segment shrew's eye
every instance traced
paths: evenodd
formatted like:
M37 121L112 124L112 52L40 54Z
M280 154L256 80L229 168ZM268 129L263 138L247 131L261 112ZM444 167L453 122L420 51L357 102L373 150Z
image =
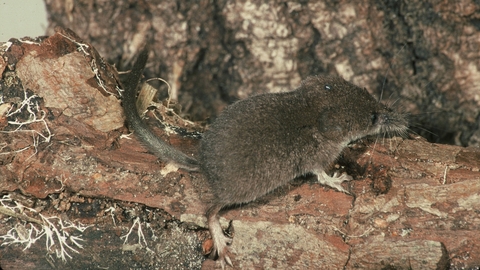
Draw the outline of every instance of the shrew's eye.
M372 113L370 117L371 117L371 121L372 125L375 125L377 123L378 119L378 117L376 113Z

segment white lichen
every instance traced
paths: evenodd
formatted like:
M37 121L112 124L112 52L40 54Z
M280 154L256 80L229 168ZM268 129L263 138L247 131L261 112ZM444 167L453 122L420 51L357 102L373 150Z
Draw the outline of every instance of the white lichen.
M36 154L38 146L41 142L49 143L53 136L47 123L45 119L46 117L46 112L40 108L38 101L34 99L39 97L36 95L28 95L27 91L24 91L24 99L19 103L15 106L11 106L5 116L6 117L13 117L17 115L21 115L24 111L28 113L28 120L20 120L16 117L15 120L8 121L8 124L17 127L13 130L9 131L0 131L2 133L31 132L33 139L33 144L29 146L6 153L4 152L0 153L0 154L17 153L25 150L33 146L36 150L32 156ZM43 128L39 130L35 129L22 129L36 123L43 123Z
M2 246L6 245L19 244L24 246L24 250L28 249L35 243L45 237L45 243L47 255L54 254L63 261L73 258L68 252L80 253L76 248L83 249L83 245L79 243L84 240L79 236L73 235L73 232L83 232L89 227L82 224L74 224L69 221L65 221L56 216L48 217L38 213L40 219L33 218L27 215L26 212L37 213L36 210L25 206L15 201L8 195L4 195L0 200L0 213L5 215L23 220L23 223L18 223L4 235L0 235L0 239L2 239Z
M142 228L141 222L139 217L137 217L134 221L127 234L125 235L120 237L121 239L125 238L122 250L134 250L138 247L140 248L144 247L147 251L154 253L153 252L148 246L147 242L143 233ZM137 226L137 233L138 243L137 243L133 245L127 244L130 235L133 231L136 224Z

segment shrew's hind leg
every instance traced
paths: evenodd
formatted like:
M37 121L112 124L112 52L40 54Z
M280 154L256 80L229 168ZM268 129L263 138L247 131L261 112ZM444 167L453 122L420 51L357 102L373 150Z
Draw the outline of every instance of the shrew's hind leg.
M207 213L208 225L209 229L213 242L214 246L212 251L210 255L211 258L214 258L218 256L218 261L220 261L223 270L225 267L225 263L233 267L231 260L228 255L228 249L227 245L229 245L232 243L232 239L224 235L223 231L220 225L218 213L222 208L223 206L214 205L208 209Z

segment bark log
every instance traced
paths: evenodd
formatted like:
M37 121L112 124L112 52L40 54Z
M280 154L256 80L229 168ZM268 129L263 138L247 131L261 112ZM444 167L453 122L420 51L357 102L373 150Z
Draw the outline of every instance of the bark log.
M475 93L476 63L465 65L478 54L472 47L479 34L475 27L476 8L461 2L454 6L458 13L443 13L449 6L436 5L416 10L414 2L374 3L360 7L353 4L321 7L314 3L268 4L200 1L194 4L172 5L138 1L134 10L123 1L84 4L79 2L69 9L55 1L47 1L54 21L64 20L64 24L75 24L80 37L89 37L88 42L66 30L38 40L16 40L2 46L0 61L2 103L0 107L0 187L13 201L3 201L11 208L16 201L43 214L95 226L75 235L86 239L80 253L70 252L73 258L63 262L55 256L55 246L47 251L41 239L24 252L20 244L2 246L1 269L128 267L152 269L211 269L215 263L202 257L200 246L208 247L208 235L202 216L209 192L202 174L168 170L133 137L128 139L118 95L118 74L112 63L123 69L131 63L138 47L149 41L162 60L151 59L147 76L161 75L175 85L184 108L202 108L193 114L200 118L214 113L237 97L249 96L259 89L292 89L304 75L322 72L337 73L358 84L378 92L382 87L384 66L398 60L402 69L390 83L398 85L409 76L416 92L401 91L399 96L413 102L406 109L417 110L417 105L434 101L434 106L457 108L456 117L469 125L461 128L449 125L443 138L455 135L463 144L479 118ZM347 149L339 163L356 180L344 185L352 192L348 195L320 186L311 178L297 180L253 203L232 209L223 216L232 221L235 232L232 248L235 268L329 268L468 269L480 266L480 247L477 243L480 226L480 149L429 143L417 138L357 142ZM195 153L196 140L167 135L150 111L149 122L159 135L189 153ZM8 219L3 211L0 236L13 229L17 235L33 226L17 217ZM164 108L153 111L166 121L193 128ZM117 14L118 29L106 27L108 15L100 12ZM428 12L437 28L416 21ZM143 242L136 226L128 239L123 238L133 225L140 226L147 239ZM447 30L458 38L442 36L433 38L435 33ZM418 83L431 81L429 91L418 90ZM386 29L377 24L366 26L372 21L390 23ZM62 17L54 11L61 8L71 17ZM459 88L467 99L459 101L460 94L453 92ZM425 29L433 32L409 32L413 29ZM29 216L40 219L39 215L28 212Z

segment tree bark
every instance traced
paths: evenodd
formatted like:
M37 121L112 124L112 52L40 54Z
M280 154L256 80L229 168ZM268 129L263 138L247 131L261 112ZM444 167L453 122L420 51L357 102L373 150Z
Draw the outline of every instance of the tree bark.
M476 73L468 61L478 53L463 42L479 36L474 27L476 11L462 2L454 6L459 13L441 13L449 7L438 5L416 10L413 3L399 2L390 6L374 2L362 7L353 4L321 7L314 3L305 4L210 2L176 5L137 1L134 9L124 1L85 4L75 2L72 10L48 0L52 20L76 25L75 33L60 29L49 37L32 40L16 40L2 46L0 61L2 103L0 109L0 187L12 200L3 199L6 206L13 207L16 202L36 210L43 215L96 226L74 234L84 239L83 248L69 254L74 258L62 262L55 254L58 244L47 250L43 238L24 251L21 244L3 245L0 260L1 269L128 267L152 269L208 269L219 266L202 256L201 246L208 249L208 233L202 216L210 195L203 175L167 169L133 137L127 137L118 91L120 77L112 63L124 70L134 59L137 48L148 41L153 48L146 77L163 76L173 85L184 108L197 118L215 114L226 104L264 89L271 91L293 89L305 75L317 73L336 73L357 84L381 92L385 67L397 60L403 68L390 83L394 85L408 77L417 94L402 89L398 95L407 102L406 110L416 111L418 104L458 109L456 119L471 124L461 127L450 125L440 137L454 136L465 145L473 139L465 134L478 115L474 81ZM233 221L234 235L232 248L235 269L256 268L300 269L327 268L469 269L480 266L480 247L477 243L479 229L480 149L429 143L418 136L407 139L366 139L355 143L345 150L338 164L356 179L343 185L352 193L344 194L319 185L310 177L299 179L257 201L228 211L223 217ZM158 103L157 110L147 113L149 123L158 134L187 153L195 153L197 140L167 134L162 127L168 122L186 129L201 130L198 125L190 125ZM6 235L12 228L17 235L35 225L21 215L41 220L39 214L13 208L17 215L10 219L4 210L0 235ZM414 29L434 29L414 20L430 12L438 32L447 29L459 38L436 36L429 32L410 32ZM115 14L118 29L106 27L106 13ZM431 52L441 50L434 46L418 47L426 40L443 46L441 56ZM430 81L427 92L414 83ZM62 17L56 12L61 6L68 16ZM384 96L401 89L391 88ZM376 21L392 23L384 27ZM144 232L144 242L138 232Z
M479 110L480 50L479 4L471 0L423 1L416 0L386 1L370 0L353 2L344 0L331 2L315 1L237 1L233 0L201 1L73 1L47 0L50 24L48 33L52 35L54 26L70 27L80 36L89 40L109 62L123 69L127 69L139 48L148 43L154 53L148 68L148 77L160 77L170 82L174 99L178 99L186 114L194 120L213 118L228 104L256 93L284 91L298 87L300 81L309 75L336 74L357 85L367 88L370 92L412 115L415 131L433 142L461 145L480 146L480 114Z

